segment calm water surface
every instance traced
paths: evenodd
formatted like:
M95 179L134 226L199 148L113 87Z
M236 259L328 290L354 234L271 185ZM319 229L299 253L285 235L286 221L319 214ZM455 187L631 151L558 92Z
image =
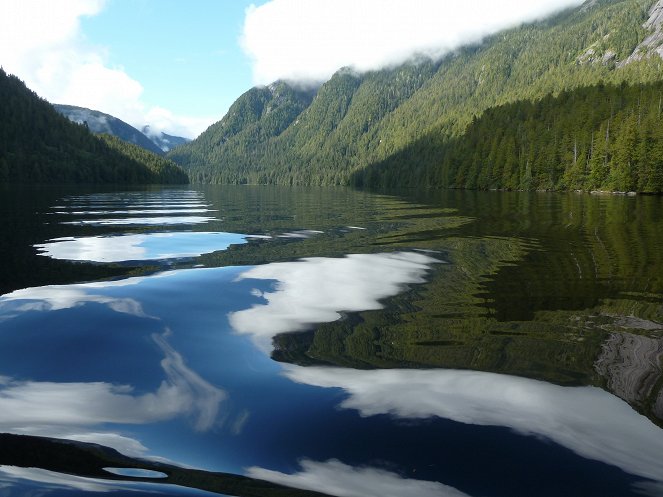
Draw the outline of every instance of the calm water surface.
M380 195L344 189L298 189L255 187L190 188L136 191L30 189L1 191L0 287L0 496L156 495L424 496L663 496L663 198L577 195L455 192Z

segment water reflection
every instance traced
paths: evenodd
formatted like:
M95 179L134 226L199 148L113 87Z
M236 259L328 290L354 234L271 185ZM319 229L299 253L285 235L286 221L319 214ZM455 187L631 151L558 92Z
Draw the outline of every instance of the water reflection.
M89 283L77 285L55 285L17 290L0 297L0 322L14 318L26 312L36 311L41 312L54 311L76 307L89 303L101 304L107 306L114 311L139 317L150 317L145 312L140 302L134 298L106 293L122 287L138 285L144 278L130 278L123 280Z
M69 211L57 211L53 214L64 215L74 215L78 216L95 215L112 215L125 214L129 215L146 214L199 214L207 212L213 212L213 209L206 208L207 206L203 204L171 204L171 208L164 208L169 206L162 204L157 204L158 208L145 209L140 206L129 206L125 209L119 210L87 210L79 211L75 210Z
M466 497L468 495L442 483L405 478L398 474L377 468L369 467L356 468L345 464L337 460L331 460L324 462L317 462L309 460L301 460L301 471L293 474L288 474L257 467L249 468L248 475L254 478L261 479L297 488L328 493L340 497L401 497L406 496L429 497Z
M467 424L503 426L525 435L542 436L572 450L581 456L616 466L629 473L663 482L663 466L659 458L663 451L663 432L645 417L636 413L628 404L598 388L590 387L563 387L529 379L480 372L445 370L384 370L364 371L336 368L286 366L284 374L295 382L327 388L342 388L349 396L339 404L341 408L357 410L363 417L385 414L404 419L422 419L440 417Z
M91 432L84 427L103 425L107 423L122 424L148 424L183 416L190 417L197 432L209 430L217 420L220 404L227 396L224 391L210 384L187 366L182 357L167 341L169 331L161 335L155 334L151 337L163 355L160 365L166 375L156 391L136 394L132 386L113 384L101 381L85 383L81 382L60 383L45 381L27 381L0 376L0 432L36 434L98 443L115 448L127 454L140 454L147 450L136 440L111 433Z
M131 495L137 497L147 497L155 495L182 496L218 497L220 494L216 492L211 492L155 483L149 483L112 481L72 475L35 468L26 468L0 465L0 496L5 497L41 497L45 495L84 495L100 493L106 495Z
M24 248L6 264L19 262L0 306L0 431L93 442L138 456L167 458L199 468L236 473L336 495L482 495L535 496L540 486L553 495L631 495L638 490L659 493L663 479L657 463L663 448L659 429L616 397L592 387L572 388L553 385L601 385L636 406L639 402L658 414L661 404L660 269L660 222L641 234L630 221L623 240L638 240L637 247L619 242L607 230L547 205L538 210L545 219L521 215L518 205L475 207L456 201L464 222L437 208L352 192L308 192L304 197L266 189L208 189L210 203L199 193L158 192L67 197L54 213L31 222L48 223L28 237L5 239ZM60 221L192 220L207 211L218 213L217 222L204 233L120 224L127 228L60 225ZM208 267L152 274L155 265L70 264L67 260L112 262L205 254L194 263ZM249 243L242 233L270 233L270 243ZM123 276L133 278L85 284L38 286L55 282L90 281ZM545 379L551 383L488 373L472 373L463 367ZM373 371L319 367L324 364L395 369ZM229 235L238 246L221 252ZM270 355L280 361L319 366L300 367L270 360ZM51 257L33 257L35 245ZM31 278L33 267L50 269ZM125 467L117 460L102 467ZM35 493L49 485L34 483ZM51 200L39 212L49 211Z
M404 290L404 285L425 282L424 277L432 265L441 261L424 254L412 252L399 252L384 254L352 254L342 258L311 258L289 263L275 263L254 267L240 274L236 280L271 280L276 281L272 291L264 292L256 288L253 293L265 300L265 304L257 304L249 309L231 313L229 319L231 325L239 334L250 334L263 350L270 350L272 338L279 333L305 330L315 324L334 321L341 318L341 312L381 309L383 305L380 300L397 294Z
M122 218L100 219L87 220L67 221L60 223L66 225L106 226L119 226L140 225L144 226L167 225L186 225L203 224L215 220L215 217L203 216L156 216L154 217L134 217Z
M11 497L12 493L6 493L12 486L18 483L35 487L32 493L23 485L15 495L29 496L34 495L42 495L65 489L97 493L106 493L115 490L130 490L126 485L100 480L96 480L34 468L23 468L11 466L0 466L0 495Z
M206 201L200 192L180 190L172 190L161 192L128 192L116 194L97 194L69 197L65 199L65 204L52 207L51 214L66 216L77 216L82 219L71 221L60 221L65 225L94 226L124 226L143 225L147 226L164 225L186 225L201 224L214 220L214 217L199 215L215 211ZM99 216L88 220L87 216Z
M56 259L97 262L114 262L152 260L194 257L204 254L227 249L231 245L245 244L249 238L270 238L222 232L171 232L169 233L152 233L115 236L71 237L58 238L42 244L35 245L41 255Z

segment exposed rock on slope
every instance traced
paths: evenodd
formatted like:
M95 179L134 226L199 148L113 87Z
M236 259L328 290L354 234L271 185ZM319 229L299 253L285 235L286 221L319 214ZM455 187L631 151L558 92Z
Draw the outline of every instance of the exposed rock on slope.
M641 60L643 57L650 56L655 54L663 58L663 0L658 0L651 8L649 12L649 18L642 26L651 32L636 48L633 52L621 65L624 65L637 60Z

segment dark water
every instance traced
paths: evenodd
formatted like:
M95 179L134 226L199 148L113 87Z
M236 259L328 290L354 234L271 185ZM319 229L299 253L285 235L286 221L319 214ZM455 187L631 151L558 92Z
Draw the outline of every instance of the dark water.
M98 190L2 190L0 253L0 433L13 434L0 439L0 496L47 495L196 495L471 496L618 496L663 494L663 198L456 192L380 195L343 189L220 187L117 192Z

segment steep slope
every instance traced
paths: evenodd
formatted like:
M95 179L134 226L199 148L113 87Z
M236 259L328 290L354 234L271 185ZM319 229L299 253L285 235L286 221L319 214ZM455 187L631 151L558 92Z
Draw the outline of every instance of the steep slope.
M86 127L71 122L60 114L47 102L28 89L23 82L0 69L0 159L0 183L187 183L188 179L185 173L172 162L140 149L145 155L136 154L129 143L125 147L109 146L104 140L93 135Z
M225 118L187 146L187 154L172 154L173 159L190 169L195 181L300 184L346 184L354 172L377 164L406 169L411 167L412 161L441 162L440 147L451 138L462 134L473 118L489 108L524 99L536 99L598 83L649 82L661 79L663 71L658 42L648 42L660 29L656 14L663 3L650 0L591 0L581 7L560 14L550 19L505 31L489 38L479 45L464 48L437 62L426 60L413 61L395 68L358 75L348 70L340 71L321 87L308 106L290 106L287 119L265 126L267 114L252 114L240 103L252 90L240 98ZM236 140L224 139L219 131L230 118L242 128L233 130L233 137L249 133L253 138L240 147ZM288 85L278 83L284 93Z
M163 155L164 151L160 148L144 134L132 126L121 120L113 116L98 111L85 108L67 105L53 104L54 108L61 114L68 118L70 121L87 126L91 132L98 134L104 133L115 136L125 141L139 146L154 153Z
M203 182L213 182L242 183L247 176L260 174L260 164L255 161L255 151L259 148L263 156L273 143L288 126L295 125L297 116L310 105L314 92L295 88L283 82L276 82L266 87L252 88L239 97L222 120L211 126L195 140L179 147L170 153L168 157L180 164L185 165L194 181ZM232 168L218 168L218 164L232 164Z

